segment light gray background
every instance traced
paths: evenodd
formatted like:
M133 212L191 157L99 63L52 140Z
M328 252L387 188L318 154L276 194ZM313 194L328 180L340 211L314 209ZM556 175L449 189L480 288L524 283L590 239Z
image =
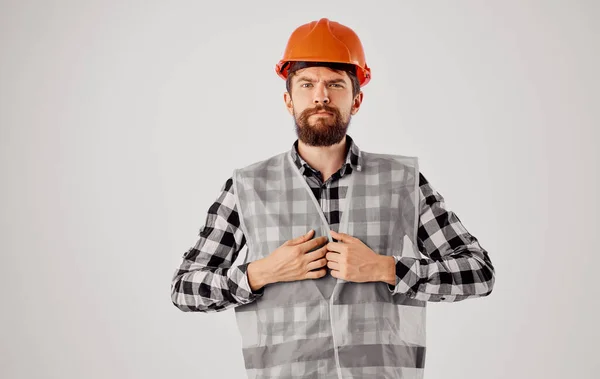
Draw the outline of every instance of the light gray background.
M0 14L1 293L0 332L0 378L244 378L240 339L233 310L210 314L181 312L170 303L170 279L184 252L195 243L208 209L232 170L289 149L296 137L291 119L283 104L284 81L273 70L293 29L324 16L349 26L360 35L372 73L360 112L353 118L349 133L363 150L419 156L422 171L491 256L498 276L492 296L450 304L428 304L426 378L597 378L598 319L598 154L600 38L598 1L417 1L391 2L357 1L250 2L44 1L1 1Z

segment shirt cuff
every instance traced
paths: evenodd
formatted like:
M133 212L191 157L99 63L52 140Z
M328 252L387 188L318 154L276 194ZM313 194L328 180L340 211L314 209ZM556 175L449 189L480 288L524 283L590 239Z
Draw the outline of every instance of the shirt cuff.
M234 291L236 297L241 304L249 303L253 301L257 298L263 295L264 291L264 286L258 290L254 291L250 288L247 272L248 272L247 267L252 262L248 262L235 267L231 267L230 271L234 269L234 272L232 275L238 276L230 278L233 283L237 284L238 289Z
M394 255L396 280L395 285L387 284L388 290L394 294L404 294L410 297L416 296L417 286L418 286L420 269L419 260L415 258L398 256Z

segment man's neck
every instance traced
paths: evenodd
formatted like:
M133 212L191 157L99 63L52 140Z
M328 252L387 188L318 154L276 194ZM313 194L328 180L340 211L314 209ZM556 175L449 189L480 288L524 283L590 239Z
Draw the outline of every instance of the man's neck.
M341 168L346 158L346 135L338 144L328 146L309 146L298 139L298 154L312 167L321 172L323 181L325 181Z

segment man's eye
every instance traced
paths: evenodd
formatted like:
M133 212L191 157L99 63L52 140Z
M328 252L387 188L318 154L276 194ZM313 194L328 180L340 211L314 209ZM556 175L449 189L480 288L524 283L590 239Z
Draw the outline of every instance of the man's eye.
M331 83L330 86L333 86L342 87L342 85L337 83ZM307 85L312 85L312 83L304 83L300 85L302 86L300 87L303 87Z

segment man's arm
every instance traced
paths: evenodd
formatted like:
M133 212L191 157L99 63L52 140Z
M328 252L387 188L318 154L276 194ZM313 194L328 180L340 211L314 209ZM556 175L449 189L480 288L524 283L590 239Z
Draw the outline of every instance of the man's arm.
M394 256L395 285L388 284L388 289L393 293L402 293L414 299L426 301L444 301L449 302L490 295L495 281L495 271L487 252L481 247L476 238L467 231L456 214L447 208L443 198L428 182L424 176L420 173L420 214L418 232L418 248L425 257L420 259L409 257Z
M243 304L250 303L263 294L264 287L254 291L250 288L248 269L250 262L236 266L231 265L245 244L245 238L239 226L239 218L235 205L232 178L229 178L224 185L218 198L209 209L205 224L201 229L197 243L184 254L180 266L173 275L171 287L171 295L173 304L183 311L208 312L219 312ZM254 282L252 287L258 287Z

